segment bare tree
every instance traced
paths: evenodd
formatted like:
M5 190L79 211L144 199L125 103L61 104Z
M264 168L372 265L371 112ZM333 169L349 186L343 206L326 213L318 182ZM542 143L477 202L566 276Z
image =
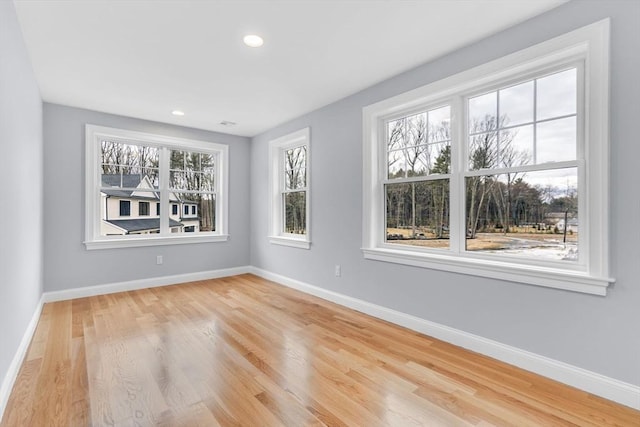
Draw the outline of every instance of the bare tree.
M498 134L497 123L494 116L487 115L484 120L479 121L475 121L471 127L471 133L476 135L471 137L469 149L470 170L490 169L496 168L498 156L497 150ZM472 239L476 237L480 213L489 193L493 189L494 181L491 176L474 176L467 179L467 237Z
M497 121L494 116L487 115L483 120L474 122L471 128L471 137L469 152L470 170L509 168L526 164L530 161L530 155L524 151L517 150L513 143L518 131L500 129L506 126L509 117L501 116ZM497 215L500 226L504 228L505 233L509 231L510 222L513 200L511 192L512 184L521 174L516 172L506 172L506 181L504 185L494 176L488 175L467 178L467 233L469 238L476 238L482 208L486 204L484 225L487 226L489 209L488 203L492 200L497 208Z
M297 148L290 149L285 152L285 172L286 186L288 190L298 190L285 193L284 197L285 215L285 230L290 233L302 234L306 233L306 191L302 188L306 187L306 167L307 149L305 145Z

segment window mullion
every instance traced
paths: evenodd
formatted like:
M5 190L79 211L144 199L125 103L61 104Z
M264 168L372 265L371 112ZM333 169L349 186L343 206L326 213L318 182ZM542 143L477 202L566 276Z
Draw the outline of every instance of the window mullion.
M533 137L533 164L537 164L537 127L538 129L537 120L537 79L533 79Z
M300 188L290 189L283 189L279 192L282 194L285 194L299 192L305 192L307 191L307 187L298 187Z
M277 227L278 235L282 235L285 234L286 220L286 186L285 182L286 178L286 163L285 158L287 147L286 145L278 150L278 186L280 195L279 197L278 222Z
M464 202L464 180L463 176L466 147L463 137L465 128L465 118L466 116L463 101L461 97L454 97L451 103L451 172L449 198L450 196L450 250L454 253L460 253L464 248L465 211Z
M569 168L578 166L579 162L576 160L569 160L567 161L555 162L551 163L533 164L520 166L496 168L490 168L474 170L467 170L462 172L465 177L472 177L503 174L510 173L522 173L540 171L544 171Z
M384 176L381 177L381 181L383 186L389 184L415 183L442 180L448 180L451 178L451 174L434 174L430 175L423 175L411 177L403 178L395 178L389 179Z
M588 155L594 155L587 152L585 126L586 117L585 104L585 76L584 63L582 62L576 65L577 71L576 127L576 155L579 160L578 163L578 211L580 215L579 221L590 226L586 233L584 231L578 242L578 250L581 255L580 262L587 266L595 262L591 248L592 228L593 220L591 216L589 208L595 204L591 197L593 193L592 189L593 185L590 181L591 177L586 175Z

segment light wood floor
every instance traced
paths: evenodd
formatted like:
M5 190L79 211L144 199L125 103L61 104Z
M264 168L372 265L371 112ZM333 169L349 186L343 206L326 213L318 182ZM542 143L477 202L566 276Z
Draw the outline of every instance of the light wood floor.
M46 304L32 342L9 401L1 426L281 426L418 426L499 425L522 426L559 425L603 426L607 425L640 426L640 412L613 403L491 359L249 275Z

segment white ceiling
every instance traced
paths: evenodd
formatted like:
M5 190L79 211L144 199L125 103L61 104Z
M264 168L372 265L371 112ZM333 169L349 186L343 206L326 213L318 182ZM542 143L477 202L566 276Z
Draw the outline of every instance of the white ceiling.
M246 136L252 136L300 115L325 105L562 4L565 0L288 0L119 0L15 0L19 19L44 101L157 121ZM266 42L262 48L247 48L241 40L248 33L260 34ZM170 114L173 109L183 110L187 115L178 118ZM222 120L238 122L234 127L220 126Z

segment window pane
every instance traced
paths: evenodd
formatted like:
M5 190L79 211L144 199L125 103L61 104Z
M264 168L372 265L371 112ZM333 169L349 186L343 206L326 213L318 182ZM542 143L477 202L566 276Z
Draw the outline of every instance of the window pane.
M429 135L428 142L438 142L450 140L450 106L446 106L428 112L428 129Z
M499 151L500 163L502 167L512 167L533 164L534 156L533 125L527 125L499 131Z
M103 140L100 147L101 165L101 185L105 187L136 188L142 186L146 188L158 188L158 181L159 153L157 148L153 147L133 145L110 141Z
M409 170L409 176L423 176L433 174L448 174L450 170L451 157L450 152L450 145L447 143L436 143L417 147L415 148L420 148L418 157ZM409 153L413 153L413 151L408 149Z
M196 190L209 191L213 190L214 182L214 156L204 153L174 150L172 150L170 156L170 188L181 190Z
M386 202L386 241L390 243L435 248L449 248L449 180L435 180L411 183L387 184L385 188Z
M405 151L406 157L407 175L408 177L429 175L430 171L430 159L428 158L427 145L419 145L417 146L408 147Z
M536 151L537 157L537 163L568 161L576 159L576 116L569 118L554 120L537 124L537 147Z
M306 168L306 146L299 147L293 148L285 151L285 170L298 169L302 169Z
M533 100L534 90L533 92L534 85L532 81L520 84L499 91L499 96L500 116L504 118L503 126L513 126L525 123L531 123L533 120L533 112L534 104Z
M466 178L466 222L467 232L466 247L467 251L502 254L555 260L578 261L578 211L577 188L577 167L555 170L541 171L513 174L500 174Z
M394 150L402 148L406 145L404 141L405 133L405 125L406 119L399 119L387 123L387 133L388 137L387 144L387 150Z
M537 80L537 120L541 120L573 114L576 114L577 96L577 72L575 68L542 78Z
M498 135L497 131L492 131L492 132L474 135L469 137L469 167L472 170L487 169L495 168L497 166L498 156L498 147L497 143Z
M185 172L181 171L176 171L172 170L170 173L170 188L175 189L187 189L187 177Z
M407 147L424 144L427 142L427 138L426 113L420 113L415 115L407 117L406 120L406 132L405 143Z
M201 174L200 189L200 190L204 191L208 191L210 192L214 191L215 187L214 177L213 173L209 173L205 171Z
M389 179L422 176L430 174L438 152L444 149L445 144L431 144L435 142L450 142L450 107L446 106L404 117L387 123L388 140L387 145L387 175Z
M388 134L388 142L387 146L388 150L398 149L410 146L425 144L427 141L426 128L426 113L420 113L392 121L387 124Z
M211 232L216 231L216 219L215 215L216 211L216 203L215 196L210 194L203 194L199 201L197 208L196 216L197 214L200 226L200 231L205 232Z
M189 233L208 232L215 231L215 195L204 193L173 193L170 197L171 201L170 212L170 225L171 233Z
M295 169L293 170L289 170L285 171L284 179L285 181L285 189L289 190L294 189L300 189L306 186L306 169Z
M171 150L170 157L170 169L184 170L184 152L177 150Z
M292 234L306 234L306 191L285 193L283 202L284 204L284 232Z
M388 153L388 179L398 178L402 178L406 177L406 155L404 150L395 150Z
M492 92L469 99L468 105L469 115L469 134L492 131L496 129L497 103L497 92Z

